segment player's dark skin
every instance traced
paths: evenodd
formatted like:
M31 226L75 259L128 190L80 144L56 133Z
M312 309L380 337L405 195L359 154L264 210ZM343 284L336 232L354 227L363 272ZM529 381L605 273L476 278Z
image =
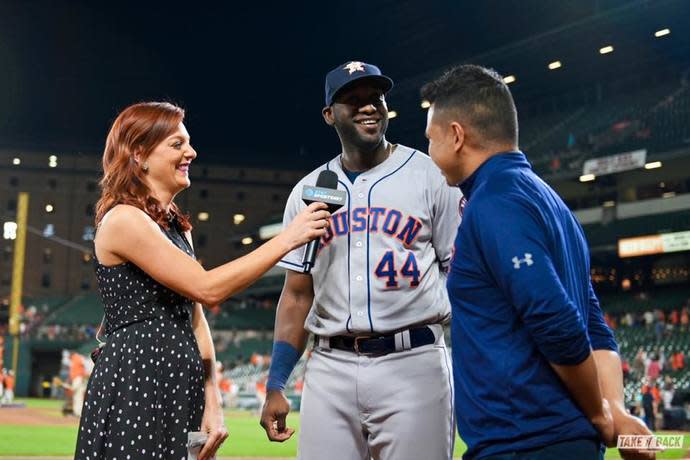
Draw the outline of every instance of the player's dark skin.
M383 90L368 81L364 80L350 85L338 92L332 105L324 108L322 112L327 124L334 127L341 141L343 151L342 160L345 169L355 172L368 170L383 162L389 156L389 144L385 138L385 134L388 126L388 111Z

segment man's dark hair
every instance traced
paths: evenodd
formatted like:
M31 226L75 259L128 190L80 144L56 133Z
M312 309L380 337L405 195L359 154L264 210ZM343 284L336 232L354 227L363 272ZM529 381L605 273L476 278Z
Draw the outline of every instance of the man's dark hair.
M477 65L463 64L454 67L446 71L439 78L424 85L421 90L421 97L434 105L434 111L453 111L468 121L486 140L506 142L517 144L518 138L518 125L516 108L510 91L500 75L492 69L488 69Z

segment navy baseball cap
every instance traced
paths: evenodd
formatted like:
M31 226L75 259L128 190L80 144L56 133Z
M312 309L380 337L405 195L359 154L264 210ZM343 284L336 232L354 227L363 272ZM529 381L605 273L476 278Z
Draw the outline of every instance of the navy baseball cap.
M382 74L380 69L377 66L358 61L350 61L337 67L329 72L326 77L325 86L325 102L327 107L332 104L336 94L345 87L353 82L365 79L370 80L382 88L385 94L392 88L394 84L392 79Z

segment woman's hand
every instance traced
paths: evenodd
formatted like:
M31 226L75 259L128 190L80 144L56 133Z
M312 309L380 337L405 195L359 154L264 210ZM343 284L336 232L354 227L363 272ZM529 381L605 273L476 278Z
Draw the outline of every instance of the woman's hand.
M290 250L292 250L318 238L320 238L326 234L326 230L329 224L328 220L331 215L327 210L327 205L323 203L317 202L311 204L301 211L285 229L279 235Z
M223 443L228 437L228 432L225 426L223 410L217 398L207 398L201 425L201 431L208 434L208 439L199 454L198 460L208 460L215 457L217 451Z

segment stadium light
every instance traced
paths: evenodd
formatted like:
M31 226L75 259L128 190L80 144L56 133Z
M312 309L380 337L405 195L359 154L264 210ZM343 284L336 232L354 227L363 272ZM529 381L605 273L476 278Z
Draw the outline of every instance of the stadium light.
M549 71L550 70L554 70L562 67L562 63L559 61L554 61L548 64Z
M580 182L587 182L594 181L596 177L594 174L586 174L580 176L579 179Z
M397 117L397 115L398 115L396 111L393 110L388 112L388 119L392 119Z
M426 109L428 109L431 105L430 101L424 100L421 103L421 108Z
M605 201L602 206L605 207L614 207L616 203L616 202L612 200L607 200L609 201Z
M233 218L233 222L235 225L239 225L240 224L245 220L245 216L246 215L242 214L237 213L239 214L234 214Z
M54 211L54 207L53 205L49 203L50 204L46 204L45 209L46 213L52 213Z
M614 50L613 46L609 45L600 48L599 53L603 55L604 54L608 54L614 51Z
M506 84L510 84L515 82L516 81L516 77L513 75L509 75L503 78L503 82Z
M197 217L199 221L206 222L204 221L208 221L209 217L209 213L207 212L201 211L203 212L199 212Z
M9 221L4 223L3 228L3 236L5 240L15 240L16 238L17 230L17 226L16 222Z
M253 243L253 238L249 237L244 237L241 241L242 244L245 245L249 245Z
M647 170L656 169L662 167L662 162L660 161L656 161L654 162L646 163L643 167Z
M16 166L16 165L20 165L21 163L21 159L17 157L16 157L14 158L13 159L12 164Z
M49 167L53 168L57 167L57 156L53 155L52 154L49 158Z
M654 35L657 38L659 38L670 34L670 29L666 28L664 29L662 29L655 32Z
M55 234L54 224L47 224L44 229L42 233L43 236L47 238L53 237Z
M259 228L259 238L262 240L268 240L274 237L280 233L283 227L282 222L265 225Z

